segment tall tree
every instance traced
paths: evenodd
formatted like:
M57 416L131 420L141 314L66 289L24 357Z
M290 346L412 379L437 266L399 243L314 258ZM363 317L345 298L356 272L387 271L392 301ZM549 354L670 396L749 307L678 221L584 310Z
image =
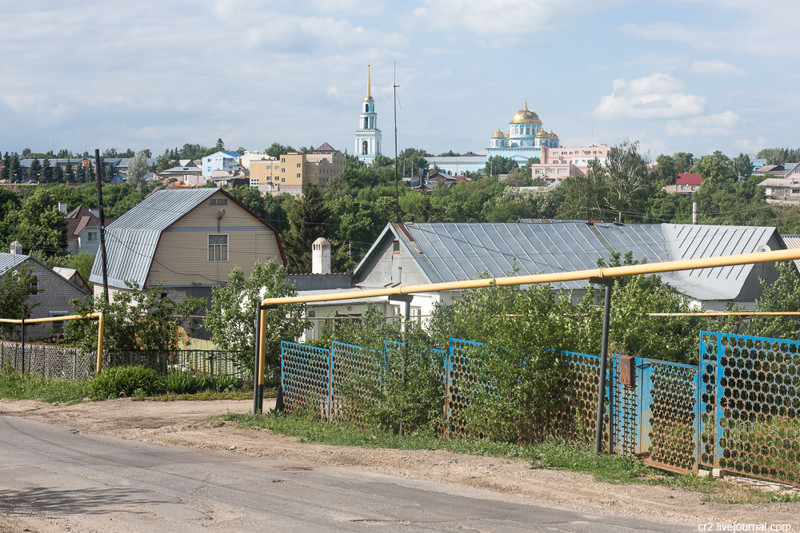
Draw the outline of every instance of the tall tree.
M753 165L748 155L741 152L733 161L733 168L736 175L744 178L748 178L752 175L753 171Z
M289 271L293 273L306 273L311 271L311 246L316 239L331 233L334 229L330 223L330 211L324 201L320 188L314 184L310 184L305 187L303 197L294 203L290 216L292 229L288 234L284 242L289 264Z
M28 173L28 177L29 181L33 181L37 182L41 181L41 177L42 169L41 161L36 157L31 163Z
M10 177L10 163L11 159L8 152L5 152L2 159L2 168L0 168L0 180L5 181L9 181Z
M694 158L693 154L685 152L676 152L673 156L675 167L675 173L689 173L694 163Z
M49 158L45 158L42 164L41 175L41 181L45 183L53 183L53 169L51 166Z
M71 162L68 157L66 164L64 173L66 182L71 183L76 182L76 176L74 168Z
M29 318L31 310L40 303L31 301L30 296L37 293L36 284L36 277L27 261L0 273L0 317L14 319ZM0 322L0 331L3 331L6 337L10 336L16 326Z
M212 335L213 342L224 349L238 353L239 364L246 370L253 369L255 337L256 308L257 302L269 297L296 296L297 292L294 284L286 281L286 269L272 260L264 262L256 262L250 275L246 279L240 267L235 267L230 273L226 284L215 287L212 291L211 306L204 320L204 326ZM305 317L305 304L290 304L267 310L265 348L267 367L274 371L280 364L280 344L282 340L290 340L298 338L310 324Z
M145 174L148 172L147 155L146 151L141 151L128 161L127 178L128 182L142 189L145 185L144 178Z
M626 140L610 149L605 166L607 190L606 203L616 214L617 221L622 223L625 218L641 219L646 210L646 203L655 189L648 163L638 150L638 141Z

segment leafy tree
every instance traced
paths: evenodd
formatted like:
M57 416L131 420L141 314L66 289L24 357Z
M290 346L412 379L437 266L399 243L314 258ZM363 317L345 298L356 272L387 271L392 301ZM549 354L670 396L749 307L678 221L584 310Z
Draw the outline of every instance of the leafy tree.
M674 167L675 173L689 173L694 163L694 158L693 154L685 152L678 152L673 155L674 163Z
M281 205L275 198L270 195L262 196L258 189L254 187L245 186L234 187L230 192L236 198L254 212L261 218L272 225L282 233L290 228L288 217Z
M587 174L583 176L575 176L563 181L558 187L563 195L563 200L557 211L557 217L569 219L603 220L605 216L605 200L607 193L607 184L604 170L596 160L591 160L589 164Z
M624 218L638 217L640 213L644 213L647 201L655 190L647 160L638 151L638 141L625 140L618 145L610 149L605 166L606 193L605 204L616 213L617 222L622 222Z
M518 166L517 162L512 159L501 156L490 156L487 160L484 171L487 175L496 176L500 174L506 174L519 167Z
M371 167L394 167L394 160L386 156L382 155L377 155L373 160Z
M777 281L770 283L766 279L761 279L762 296L756 301L755 310L760 311L773 312L800 311L800 277L793 262L782 262L775 264L779 274ZM765 316L761 317L753 317L746 334L760 336L800 340L800 324L797 317L779 316Z
M800 161L800 148L796 149L782 148L764 148L757 153L757 158L766 160L766 164L772 165L777 164L782 164L788 162L793 162Z
M84 252L77 254L55 255L33 254L34 255L41 255L37 258L51 268L56 267L74 268L83 279L90 287L94 284L89 280L95 256L92 254Z
M17 229L17 238L27 250L40 250L48 254L63 253L66 249L66 225L62 214L58 209L57 201L48 189L43 187L37 187L33 194L27 199L18 212L10 214Z
M282 154L286 154L292 152L296 152L297 150L290 146L285 146L279 143L275 142L270 147L265 150L265 153L271 157L278 158Z
M285 268L271 260L264 262L256 262L250 275L246 279L240 267L235 267L228 276L227 284L212 288L211 306L204 320L204 328L211 332L213 342L222 348L238 354L240 365L245 369L253 369L256 332L255 328L257 306L264 298L291 296L296 296L297 292L295 286L287 281ZM265 325L266 330L265 353L267 367L274 371L280 363L280 342L297 338L311 325L305 317L305 304L290 304L267 310Z
M140 151L128 162L127 181L142 190L145 184L144 179L145 174L148 172L147 155L146 151Z
M653 178L660 186L671 185L675 185L676 175L676 163L674 157L662 154L657 157L655 166L653 170Z
M29 318L31 311L40 304L29 297L37 293L36 284L36 276L26 260L16 266L11 268L0 274L0 318L16 319ZM16 326L12 324L0 323L0 331L3 331L6 338L10 338Z
M749 178L753 172L753 165L748 155L741 153L733 160L733 165L734 173L738 176L745 178Z
M433 155L422 149L411 148L407 148L398 154L398 170L403 170L403 174L413 175L415 176L419 175L419 169L422 169L423 174L427 172L429 165L426 158Z
M100 311L105 314L104 349L108 351L152 351L167 353L177 349L186 329L191 329L190 315L200 312L206 304L204 300L190 297L177 301L168 296L162 297L163 288L159 285L141 289L129 282L127 290L118 291L114 294L113 301L107 304L103 298L87 298L73 301L77 314L87 314ZM97 330L97 320L70 320L66 326L70 341L87 352L96 350Z
M705 178L704 185L707 180L711 184L718 184L722 182L728 182L732 183L736 181L736 175L731 160L719 151L715 151L713 154L704 156L695 162L691 170Z
M301 199L294 204L290 215L292 230L287 235L284 241L290 271L294 273L301 273L310 272L311 266L311 247L314 240L331 233L333 229L331 225L329 208L325 205L322 194L318 186L314 184L308 184L304 189L304 193Z

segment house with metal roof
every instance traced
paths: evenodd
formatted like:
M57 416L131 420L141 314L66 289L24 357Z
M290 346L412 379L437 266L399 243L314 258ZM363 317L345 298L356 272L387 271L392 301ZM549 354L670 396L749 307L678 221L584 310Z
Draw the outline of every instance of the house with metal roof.
M599 260L609 261L612 253L632 253L634 259L655 262L738 254L787 248L775 227L722 226L667 224L620 224L577 221L529 221L515 223L420 223L388 224L354 271L354 286L365 289L457 281L477 278L483 274L498 277L515 273L519 275L561 272L596 268ZM751 308L761 293L760 279L775 280L778 275L773 264L758 264L660 274L663 281L708 309L722 310L733 304ZM437 302L447 302L459 296L456 292L415 296L411 311L412 316L429 314ZM561 283L560 289L573 291L574 296L581 296L588 288L587 280ZM401 312L399 307L388 314Z
M213 172L217 170L230 171L234 171L238 169L239 165L239 159L242 155L235 152L219 151L203 157L201 167L203 177L210 178Z
M209 297L213 286L226 282L231 269L238 266L247 277L257 261L273 260L285 265L286 261L278 230L221 188L203 188L199 189L170 189L156 191L107 227L105 233L108 267L108 286L112 291L129 290L130 284L143 288L162 284L165 294L178 299L185 297ZM96 297L102 297L103 289L102 254L97 254L90 275Z
M73 314L74 307L71 301L87 297L89 292L74 282L68 279L35 258L22 253L22 245L15 241L10 248L10 253L0 253L0 278L8 275L25 263L35 277L35 293L28 297L30 312L25 318L48 318ZM59 322L26 326L26 337L33 339L47 337L52 330L57 330L63 326ZM8 318L20 319L24 317L3 315Z

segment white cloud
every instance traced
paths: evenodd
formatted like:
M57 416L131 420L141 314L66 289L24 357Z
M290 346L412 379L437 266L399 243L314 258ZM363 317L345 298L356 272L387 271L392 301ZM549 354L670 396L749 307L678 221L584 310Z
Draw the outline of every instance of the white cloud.
M671 135L678 136L697 136L712 137L730 134L741 122L741 117L729 110L722 113L691 117L678 121L669 121L666 126L666 132Z
M683 88L683 83L668 74L656 73L649 76L628 81L621 79L614 80L611 94L601 98L600 104L594 109L594 114L602 118L632 118L643 119L676 118L696 115L702 112L706 101L705 97L680 92Z
M313 10L324 13L336 13L340 15L344 13L356 14L362 16L374 16L383 12L386 6L386 0L372 0L367 2L363 0L308 0L309 7Z
M721 60L708 60L704 61L695 61L690 64L688 68L689 72L700 76L723 77L738 77L745 76L747 73L745 69Z
M597 9L597 3L586 0L423 0L423 6L412 10L413 16L424 20L428 25L445 30L463 28L480 35L494 35L503 36L529 34L541 29L550 29L554 26L561 27L574 21L575 17L584 16Z

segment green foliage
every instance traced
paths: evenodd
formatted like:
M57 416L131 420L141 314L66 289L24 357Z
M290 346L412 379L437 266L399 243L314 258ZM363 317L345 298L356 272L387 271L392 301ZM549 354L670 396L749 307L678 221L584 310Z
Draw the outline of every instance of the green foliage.
M159 379L157 374L154 370L140 365L134 366L123 366L104 369L92 379L89 385L89 394L92 399L98 400L115 398L121 396L143 396L152 395L156 390L159 384Z
M517 169L519 166L515 160L501 156L492 156L487 159L484 169L484 173L488 176L497 176L501 174L509 174L513 169Z
M756 301L755 310L764 312L785 311L800 312L800 277L793 262L782 262L775 265L778 272L778 279L772 282L761 278L762 296ZM792 339L800 339L800 324L798 317L788 316L765 316L752 318L746 334L766 337Z
M163 289L159 284L142 290L129 283L129 289L117 291L113 297L113 301L107 304L103 298L77 300L73 301L76 314L84 315L94 312L101 312L105 315L104 350L125 352L142 350L166 353L176 349L184 334L184 329L191 329L192 323L189 317L202 309L205 303L203 299L187 298L177 301L168 296L162 296ZM66 326L70 341L87 352L96 350L98 320L82 319L67 322Z
M760 159L766 159L766 164L772 165L775 164L782 164L788 162L795 162L800 161L800 148L791 149L787 148L764 148L758 152L756 157Z
M4 368L0 369L0 398L8 398L19 400L37 399L49 403L65 403L69 404L81 401L88 393L88 380L71 381L59 379L43 379L36 376L25 374L17 374L11 368L9 363Z
M214 287L212 291L211 305L204 319L204 326L212 335L213 342L221 348L239 354L239 363L243 369L248 371L253 368L255 344L255 326L257 305L265 298L289 296L296 296L297 292L294 285L286 281L286 269L272 261L254 263L252 274L246 279L241 269L237 267L232 270L225 285ZM292 304L266 310L265 327L266 331L265 354L268 369L274 370L279 363L281 340L290 340L299 337L310 325L305 317L305 306L301 304Z
M29 318L32 310L40 303L33 300L29 297L37 293L36 284L36 276L27 260L12 268L0 273L0 318L16 319ZM12 324L0 323L0 330L8 339L18 327Z
M141 151L128 161L127 176L127 182L135 186L141 191L145 190L144 176L149 170L147 161L148 157L148 153L145 151Z
M8 244L15 238L23 244L25 251L38 250L46 254L54 254L63 253L66 249L66 226L63 215L58 209L58 201L47 187L37 186L19 209L7 213L5 219L7 224L15 229L14 233L7 234L4 245L7 251ZM7 200L6 208L13 204L13 200L10 205Z
M256 187L245 186L235 187L229 191L232 195L255 213L259 217L272 225L281 233L287 231L290 227L289 221L287 215L280 202L270 195L263 196Z
M284 238L284 244L290 271L294 273L306 273L311 271L311 251L312 243L318 238L330 234L333 228L330 218L330 209L325 203L320 189L316 184L310 184L305 187L303 197L293 205L290 217L292 229Z

